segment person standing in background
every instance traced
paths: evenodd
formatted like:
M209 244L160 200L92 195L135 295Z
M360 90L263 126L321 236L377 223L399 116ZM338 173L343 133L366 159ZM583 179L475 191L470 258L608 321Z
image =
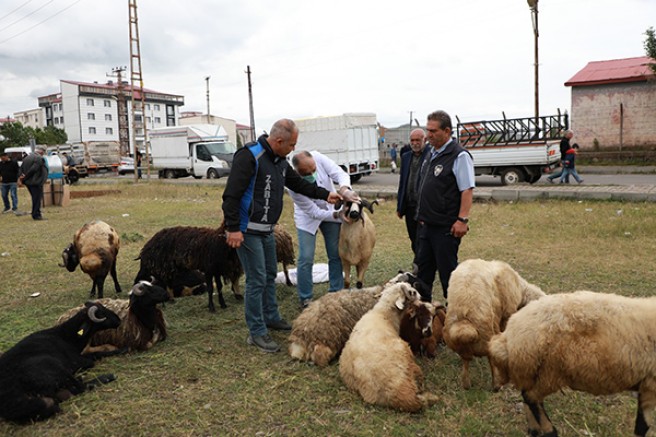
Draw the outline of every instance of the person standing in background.
M43 188L48 176L48 168L46 159L44 157L46 150L45 146L37 145L31 154L24 158L20 171L19 183L26 186L30 194L32 202L32 208L31 215L34 220L45 220L42 215L41 210L41 206L43 199Z
M19 173L20 170L17 162L11 159L8 154L4 152L0 154L0 178L2 182L1 189L1 194L4 206L3 214L11 212L18 215L18 206L17 185ZM11 197L11 206L10 203L10 195Z
M401 162L399 184L397 196L397 216L400 220L405 217L406 229L411 242L411 246L415 259L417 252L417 245L416 241L417 231L416 209L418 200L417 195L417 184L420 167L426 156L430 152L430 148L426 147L425 138L425 133L423 129L417 128L410 133L410 149L401 155ZM413 257L413 270L416 274L416 261Z

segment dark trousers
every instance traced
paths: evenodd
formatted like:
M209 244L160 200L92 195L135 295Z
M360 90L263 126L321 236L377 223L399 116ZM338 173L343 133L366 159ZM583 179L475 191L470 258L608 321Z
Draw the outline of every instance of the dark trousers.
M461 239L451 235L450 231L450 227L432 226L419 223L417 236L418 250L416 257L418 268L418 278L421 282L423 290L419 290L423 301L432 302L432 289L435 278L437 272L439 276L443 291L444 298L447 299L447 294L448 284L451 274L458 264L458 252Z
M43 185L26 185L31 197L32 203L32 208L31 215L33 219L37 219L42 217L41 212L41 206L43 198Z
M407 207L405 213L405 222L408 235L411 241L411 246L415 259L413 262L416 263L417 248L417 222L414 217L416 213L416 207Z

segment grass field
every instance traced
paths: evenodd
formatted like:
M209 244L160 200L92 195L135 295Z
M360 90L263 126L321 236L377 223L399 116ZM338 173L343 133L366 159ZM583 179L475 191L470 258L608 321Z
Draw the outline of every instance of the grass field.
M111 372L118 376L117 381L62 403L63 412L48 421L22 427L0 421L0 436L90 436L323 435L346 436L367 435L524 436L526 426L519 393L509 387L493 394L486 360L475 360L471 368L473 388L466 392L459 387L460 360L449 349L442 349L436 360L418 360L426 376L426 389L440 396L440 402L419 414L407 414L364 404L358 396L343 387L336 363L324 369L291 360L286 353L286 335L274 332L272 336L284 346L284 353L264 354L247 345L242 303L226 292L227 309L208 313L206 296L187 297L165 306L170 338L147 352L109 358L99 362L89 375ZM160 229L177 225L217 226L221 219L221 188L217 186L122 182L112 186L75 186L74 191L109 188L121 190L119 194L77 199L67 208L50 207L43 210L48 221L36 222L27 216L0 215L0 352L7 349L27 334L51 326L62 312L85 301L91 288L91 280L79 270L71 274L59 266L62 251L72 240L74 232L87 221L100 218L114 226L123 239L118 261L119 280L126 294L139 267L135 259L144 243ZM461 245L460 258L501 259L511 264L521 275L550 293L583 289L634 296L651 296L656 287L653 258L656 251L656 205L643 203L549 201L521 203L475 203L471 216L471 230ZM546 409L562 436L611 436L632 434L636 402L628 393L606 397L596 397L567 390L547 398ZM395 202L382 203L371 216L377 227L378 240L365 285L382 283L412 263L404 223L395 216ZM277 286L282 315L291 321L299 314L295 288ZM295 235L289 198L281 222ZM21 209L28 210L29 198L25 189L20 190ZM115 296L109 277L105 287L105 297ZM326 292L326 283L315 286L315 297ZM326 261L321 249L317 261Z

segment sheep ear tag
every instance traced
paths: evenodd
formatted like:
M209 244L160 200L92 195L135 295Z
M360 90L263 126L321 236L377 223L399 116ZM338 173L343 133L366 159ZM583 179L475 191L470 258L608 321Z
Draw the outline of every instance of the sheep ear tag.
M396 300L395 305L399 310L403 310L404 308L404 298L400 298Z
M82 329L84 328L80 329L77 333L78 336L83 336L84 334L84 329Z
M85 322L80 328L77 332L77 335L81 337L84 336L88 328L88 324Z

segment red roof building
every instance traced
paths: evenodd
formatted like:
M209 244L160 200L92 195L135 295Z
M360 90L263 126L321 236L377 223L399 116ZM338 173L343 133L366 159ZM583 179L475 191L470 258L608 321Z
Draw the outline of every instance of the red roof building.
M646 57L590 62L564 84L572 87L571 123L575 136L573 140L584 149L589 149L596 145L600 148L637 147L656 146L656 77L648 65L656 64L656 60Z

